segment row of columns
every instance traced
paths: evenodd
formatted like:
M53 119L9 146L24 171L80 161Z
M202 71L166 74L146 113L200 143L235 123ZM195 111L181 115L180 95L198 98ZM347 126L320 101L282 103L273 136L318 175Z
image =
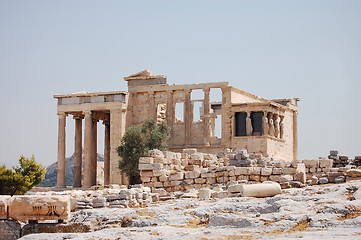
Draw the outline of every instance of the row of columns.
M185 89L184 109L184 113L185 133L185 144L192 144L192 132L193 112L193 108L191 98L191 89ZM205 140L205 145L208 146L210 145L211 132L210 127L210 88L203 89L204 93L203 105L204 107L204 118ZM174 124L175 114L175 105L176 103L173 98L174 91L168 89L167 94L166 105L167 103L166 119L171 130L171 135L173 134L172 129L172 125ZM152 91L148 93L149 95L149 101L150 109L148 117L156 119L157 117L157 105L155 99L155 93L156 92ZM133 101L136 102L137 95L135 92L133 95ZM135 120L135 124L137 124L139 120ZM174 143L170 142L171 146ZM172 138L169 139L172 141ZM133 110L136 111L136 109Z
M262 131L263 129L262 135L267 136L271 136L276 138L283 139L284 135L284 126L283 122L284 116L279 115L271 112L263 112L262 121ZM246 136L252 136L254 130L252 124L251 112L246 112L247 116L246 117Z
M284 135L284 126L283 121L284 117L270 112L269 111L268 115L266 111L263 116L263 133L264 135L268 135L276 138L283 139Z
M97 175L97 125L98 119L94 119L92 111L86 111L82 113L74 115L75 125L75 141L74 164L74 178L73 187L88 187L96 185ZM57 114L59 119L58 132L58 158L57 181L57 187L65 187L65 165L66 141L65 137L66 133L66 113L61 112ZM103 120L103 124L105 125L104 154L104 184L107 185L110 183L110 126L109 117ZM84 147L84 158L83 175L82 172L82 119L85 118ZM83 176L83 186L82 183L82 174Z
M190 89L185 89L184 112L185 134L185 144L192 144L192 135L193 111L193 107L191 98L191 94L192 90ZM204 95L203 104L204 110L203 119L205 140L204 144L209 147L211 140L210 118L211 120L210 111L210 88L203 89ZM167 121L171 128L174 123L175 115L175 106L176 102L173 99L173 91L167 91L168 98L167 99ZM150 117L156 116L156 107L154 103L151 103L150 109L154 109L154 111L150 113ZM154 100L154 91L151 94L152 97L151 102Z

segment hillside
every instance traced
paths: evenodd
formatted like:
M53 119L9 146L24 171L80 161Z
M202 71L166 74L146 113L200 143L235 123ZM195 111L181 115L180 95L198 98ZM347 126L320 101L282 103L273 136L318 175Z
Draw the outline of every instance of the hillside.
M56 186L57 176L57 162L55 162L47 167L44 180L37 186L41 187L51 187ZM70 157L66 158L65 163L65 177L66 175L65 183L68 187L73 185L74 171L74 154ZM103 155L98 153L97 156L97 161L104 162L104 157Z

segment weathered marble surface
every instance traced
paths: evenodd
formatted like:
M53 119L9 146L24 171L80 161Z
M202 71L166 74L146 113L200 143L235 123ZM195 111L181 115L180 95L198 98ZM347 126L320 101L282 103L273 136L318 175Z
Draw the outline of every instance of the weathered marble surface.
M68 221L70 214L70 196L62 195L63 196L49 195L44 196L32 195L25 195L23 196L14 196L10 198L9 214L8 212L10 218L22 221L37 220L61 220Z

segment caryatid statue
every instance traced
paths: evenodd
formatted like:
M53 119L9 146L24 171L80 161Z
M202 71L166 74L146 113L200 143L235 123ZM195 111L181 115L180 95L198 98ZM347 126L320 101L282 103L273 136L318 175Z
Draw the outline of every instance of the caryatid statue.
M279 138L280 128L280 119L278 115L276 115L274 123L274 128L275 128L274 132L274 136L277 138Z
M249 114L247 114L246 121L246 135L248 136L252 136L253 129L252 125L252 121L250 117L249 118Z
M274 127L274 123L272 118L270 116L269 121L269 131L268 132L270 136L274 136L275 131Z
M284 127L283 118L281 118L280 125L280 139L283 139L284 133Z
M263 128L263 135L268 135L268 130L269 128L268 123L268 119L265 113L264 113L262 118Z

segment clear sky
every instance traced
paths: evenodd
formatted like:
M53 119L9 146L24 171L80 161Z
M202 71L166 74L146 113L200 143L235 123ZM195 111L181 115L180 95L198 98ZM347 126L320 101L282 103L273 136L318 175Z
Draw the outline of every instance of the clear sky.
M89 0L33 1L0 0L0 105L1 109L0 128L0 164L5 164L9 167L16 164L20 155L30 156L34 154L37 160L47 166L57 160L57 126L56 101L52 95L85 91L89 92L127 90L123 77L147 69L153 73L167 75L169 83L179 84L227 81L235 87L268 99L299 97L299 159L326 156L330 149L337 149L341 154L353 157L361 153L361 1L333 0L237 1L222 0L216 1L93 1ZM67 133L67 157L73 153L74 124L72 119L68 118ZM101 134L99 138L99 152L103 152Z

